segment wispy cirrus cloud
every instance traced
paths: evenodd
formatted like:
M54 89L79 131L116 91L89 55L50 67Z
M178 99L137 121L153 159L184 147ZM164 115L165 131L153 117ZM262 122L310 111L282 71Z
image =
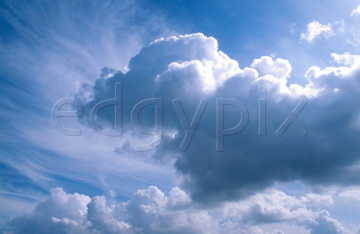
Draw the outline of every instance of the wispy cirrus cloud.
M102 67L109 66L125 71L129 60L146 43L170 32L161 16L140 7L133 1L114 2L108 1L78 2L49 2L35 1L19 3L5 1L0 4L1 20L0 34L1 84L1 153L0 161L2 178L8 178L1 186L1 199L6 211L0 225L0 230L7 230L6 223L8 218L33 207L39 200L32 197L44 198L54 183L67 188L79 189L86 193L100 191L100 187L110 191L107 182L107 176L113 172L105 175L104 170L88 169L94 165L89 161L91 157L88 152L81 151L87 144L85 138L78 142L60 137L53 130L49 116L52 106L57 99L68 96L75 92L77 83L93 80L100 75ZM140 184L145 183L139 176L131 175L127 169L126 176L117 168L116 172L124 177L123 181L133 180ZM98 141L90 154L99 158L106 145ZM118 194L122 196L130 195L139 186L134 184L135 188L127 187L132 191ZM143 169L147 167L137 158L138 166ZM25 205L15 206L16 201ZM91 176L86 172L93 171ZM111 148L111 154L116 155Z

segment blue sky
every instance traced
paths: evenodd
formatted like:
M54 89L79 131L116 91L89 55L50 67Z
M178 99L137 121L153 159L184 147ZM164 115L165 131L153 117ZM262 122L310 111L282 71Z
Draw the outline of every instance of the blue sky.
M337 233L359 233L360 184L358 137L360 129L360 110L355 100L359 99L360 51L360 2L347 0L300 1L179 1L1 1L0 6L0 105L1 109L0 174L0 232L7 233L237 233L255 234L309 233L314 234ZM149 98L161 98L163 107L158 103L157 114L163 112L163 121L157 125L159 131L145 134L135 127L131 117L132 110L140 101ZM121 83L122 136L113 137L103 135L105 129L114 128L114 106L106 107L99 112L100 127L93 124L90 111L101 101L114 98L116 83ZM69 136L58 132L51 120L53 106L63 98L72 98L74 105L65 105L62 110L74 111L77 105L82 107L84 116L76 118L60 118L62 126L81 130L81 136ZM146 106L140 113L140 124L154 129L154 109ZM187 133L183 121L196 128L185 152L179 148ZM295 113L283 135L275 133L294 109ZM224 123L219 125L219 98L226 98L224 108ZM224 149L221 153L217 147L219 126L224 130ZM186 120L179 118L172 102L178 98ZM248 122L232 136L225 131L240 122ZM155 141L156 146L144 152L137 151L137 146ZM265 113L266 134L259 133L261 115ZM199 121L190 121L197 112ZM301 110L295 107L306 102Z

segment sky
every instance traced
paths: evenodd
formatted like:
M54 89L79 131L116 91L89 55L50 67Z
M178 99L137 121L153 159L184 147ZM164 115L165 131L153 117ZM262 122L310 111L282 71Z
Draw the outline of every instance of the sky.
M0 6L0 232L6 234L28 233L163 234L353 234L360 233L360 148L360 107L356 101L360 96L360 2L352 0L287 1L283 0L173 1L138 0L110 1L18 1L2 0Z

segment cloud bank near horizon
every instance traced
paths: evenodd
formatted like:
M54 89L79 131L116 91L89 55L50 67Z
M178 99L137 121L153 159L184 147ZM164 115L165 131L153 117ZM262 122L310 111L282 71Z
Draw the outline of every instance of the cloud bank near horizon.
M322 234L326 233L341 234L351 233L336 219L331 218L328 211L313 209L321 205L333 205L332 195L328 194L321 195L310 193L298 198L284 193L275 189L270 189L264 193L260 193L238 202L229 202L216 210L210 211L194 205L187 193L177 187L172 188L167 196L155 186L151 186L146 189L136 191L130 200L120 203L108 202L106 198L102 196L91 197L77 193L71 194L67 193L61 188L52 188L50 198L38 204L34 211L14 219L10 223L16 234L29 233L107 233L111 234L116 233L132 234L139 233L192 233L257 234L284 234L282 230L276 228L269 232L263 231L260 226L264 224L275 223L286 223L297 226L314 234Z

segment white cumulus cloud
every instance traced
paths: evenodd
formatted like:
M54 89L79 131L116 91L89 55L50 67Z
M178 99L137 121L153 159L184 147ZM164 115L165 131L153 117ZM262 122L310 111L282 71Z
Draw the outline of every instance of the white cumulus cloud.
M188 195L183 191L176 187L171 190L168 197L155 186L151 186L143 190L138 190L129 201L117 204L108 204L106 198L102 196L96 196L92 198L88 196L75 193L71 194L65 193L62 188L56 188L52 190L49 199L38 204L34 211L14 219L10 223L15 233L32 233L37 234L60 233L74 233L85 234L90 233L97 234L106 233L110 234L121 233L132 234L139 233L191 233L195 234L200 233L213 233L212 217L206 211L189 207L190 199Z
M297 198L275 189L270 189L252 196L242 201L227 202L217 207L207 207L195 206L186 192L177 187L172 188L167 196L155 186L149 186L149 188L136 191L130 200L120 203L108 202L106 198L102 196L91 197L75 193L71 194L66 193L60 188L53 189L48 199L38 204L34 211L18 217L10 222L15 234L34 233L38 234L59 233L96 234L113 234L117 233L132 234L157 234L161 233L174 234L285 234L280 227L285 223L298 226L315 234L322 234L326 233L343 234L351 233L338 221L330 217L329 211L323 210L315 210L311 207L322 205L327 206L333 203L331 195L310 193ZM262 225L271 223L278 224L279 228L263 230Z
M81 91L76 97L88 113L95 103L113 97L114 84L121 81L123 88L123 96L127 101L122 105L124 130L134 135L141 134L132 128L130 114L134 105L145 98L160 97L164 99L164 132L177 132L171 137L164 137L158 147L152 151L155 159L174 158L175 167L182 177L182 185L195 201L205 204L237 199L245 198L271 186L277 181L303 180L312 184L353 183L358 175L349 169L349 165L356 163L359 159L356 141L352 140L352 134L356 135L358 130L352 127L354 120L358 118L359 109L353 107L353 103L348 95L358 96L360 86L357 77L360 71L358 55L348 54L332 54L336 66L322 68L315 66L310 68L305 75L308 83L303 85L288 82L291 75L292 67L289 60L264 56L255 59L248 67L240 68L238 63L219 50L216 39L199 33L157 40L141 50L139 54L131 59L126 74L120 71L107 78L101 77L89 86L95 94L89 102L81 98ZM226 148L221 157L216 149L216 99L225 97L234 99L246 105L249 111L249 122L244 131L225 138ZM196 132L186 152L179 150L179 146L184 138L184 132L171 101L176 98L181 101L185 110L191 106L195 108L201 98L207 98L208 104ZM309 103L298 117L300 122L294 122L286 131L286 137L280 138L277 130L286 117L287 105L290 112L301 100ZM259 98L262 94L268 104L267 136L258 136ZM338 128L328 128L329 124L335 121ZM113 123L114 118L103 118L104 122ZM126 150L135 154L132 143ZM259 94L259 87L265 87L267 92ZM343 176L336 177L337 172ZM267 169L263 170L265 164Z
M317 21L313 21L307 25L307 31L301 34L301 39L302 39L308 42L312 42L318 37L322 35L326 37L327 38L334 35L334 32L331 24L323 25Z

